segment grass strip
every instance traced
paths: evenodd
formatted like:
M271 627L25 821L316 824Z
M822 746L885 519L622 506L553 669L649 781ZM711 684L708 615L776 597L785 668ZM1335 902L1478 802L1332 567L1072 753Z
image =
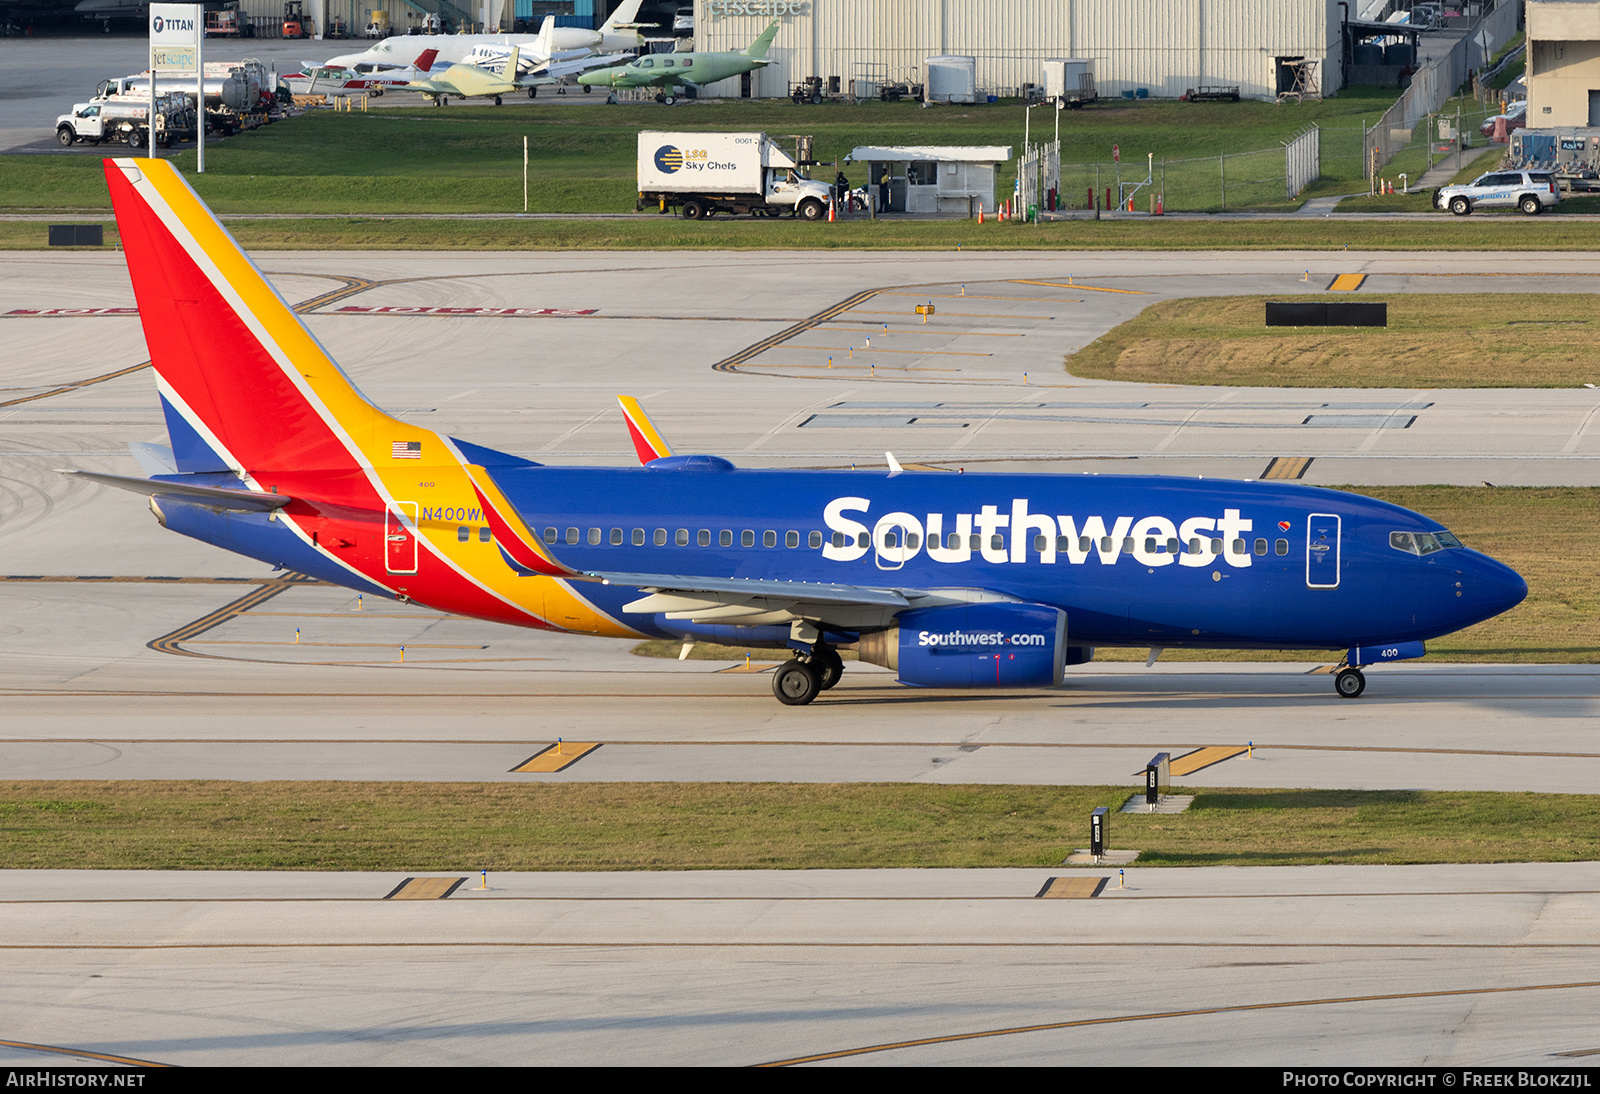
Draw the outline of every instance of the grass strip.
M1197 297L1158 302L1066 359L1066 370L1079 377L1150 383L1246 386L1371 388L1575 387L1600 381L1591 346L1600 327L1589 294L1396 294L1383 298L1366 292L1356 295ZM1387 299L1387 328L1266 327L1264 304L1271 299L1342 302Z
M446 783L154 781L0 782L0 868L187 869L418 871L956 867L1051 867L1085 842L1088 813L1097 806L1120 808L1133 787L942 785L894 783ZM1183 815L1115 815L1111 827L1112 846L1139 849L1146 865L1278 865L1590 860L1600 856L1600 797L1499 792L1203 790Z
M1117 220L1071 220L1033 224L1017 222L851 220L836 223L719 217L699 222L654 215L601 220L445 219L387 219L381 216L313 219L255 219L223 217L227 228L247 250L451 250L474 251L561 250L965 250L1062 252L1108 250L1503 251L1586 251L1600 249L1600 220L1555 214L1537 218L1479 215L1457 219L1444 212L1438 219L1403 221L1336 221L1317 218L1188 219L1139 217ZM0 221L0 250L45 250L48 224L40 221ZM91 222L106 215L74 208L55 218L62 223ZM107 251L115 244L114 230L108 221Z

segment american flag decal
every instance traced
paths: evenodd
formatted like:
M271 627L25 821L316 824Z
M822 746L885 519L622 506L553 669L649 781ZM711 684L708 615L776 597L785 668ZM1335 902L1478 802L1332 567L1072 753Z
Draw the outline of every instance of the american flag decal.
M392 459L420 459L422 445L420 441L397 441L392 444Z

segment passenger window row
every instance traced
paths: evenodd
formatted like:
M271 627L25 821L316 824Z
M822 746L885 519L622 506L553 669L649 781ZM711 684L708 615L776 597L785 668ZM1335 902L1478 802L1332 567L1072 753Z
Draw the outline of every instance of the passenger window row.
M469 542L472 537L472 528L468 526L457 526L458 542ZM492 532L488 526L478 527L478 541L484 543L492 542Z
M567 527L563 533L552 525L543 530L543 541L548 544L566 543L573 546L584 540L590 545L621 545L644 546L648 543L664 547L670 542L677 546L689 546L692 532L684 527L669 533L668 529L656 527L651 534L645 528L633 528L630 532L618 527L609 528L609 533L598 527L589 527L586 532L577 527ZM740 547L755 547L758 534L763 548L777 548L780 533L771 529L759 531L748 529L737 532L724 528L714 534L720 547L733 547L737 535ZM713 530L700 529L694 533L694 542L701 547L712 546ZM785 548L800 547L800 531L790 530L782 534ZM811 531L808 538L808 545L813 549L822 547L822 532Z
M1179 554L1184 547L1178 538L1160 539L1149 537L1144 540L1144 552ZM1222 554L1223 540L1219 538L1206 539L1194 538L1188 542L1189 554ZM888 528L883 534L881 546L886 549L900 548L900 531ZM1072 548L1072 538L1063 535L1055 537L1054 550L1059 554L1067 554ZM961 534L952 532L944 536L944 549L957 550L962 548ZM1077 552L1086 553L1095 547L1096 541L1092 537L1082 536L1077 540ZM1032 537L1032 550L1044 554L1050 543L1043 534ZM1005 535L993 533L990 537L990 550L1006 550ZM968 534L966 548L976 552L982 550L982 535ZM920 537L915 533L906 533L904 547L915 551L920 545ZM1268 553L1268 539L1257 538L1253 546L1255 555L1264 556ZM1287 556L1289 549L1287 539L1278 539L1272 547L1277 556ZM832 539L833 547L845 547L850 540L844 533L834 532ZM1242 554L1248 550L1245 539L1234 539L1231 553ZM856 536L856 546L865 548L871 545L870 534L863 532ZM1100 551L1109 552L1113 549L1113 537L1102 537L1098 542ZM1132 553L1137 541L1132 537L1124 537L1120 550ZM930 536L930 545L937 548L938 540Z

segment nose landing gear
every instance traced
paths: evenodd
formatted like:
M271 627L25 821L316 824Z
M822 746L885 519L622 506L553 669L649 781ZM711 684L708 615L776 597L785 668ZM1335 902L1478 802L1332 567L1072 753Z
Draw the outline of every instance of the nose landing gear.
M1359 669L1347 667L1339 671L1335 677L1335 691L1342 698L1353 699L1359 697L1364 691L1366 684L1364 675Z

